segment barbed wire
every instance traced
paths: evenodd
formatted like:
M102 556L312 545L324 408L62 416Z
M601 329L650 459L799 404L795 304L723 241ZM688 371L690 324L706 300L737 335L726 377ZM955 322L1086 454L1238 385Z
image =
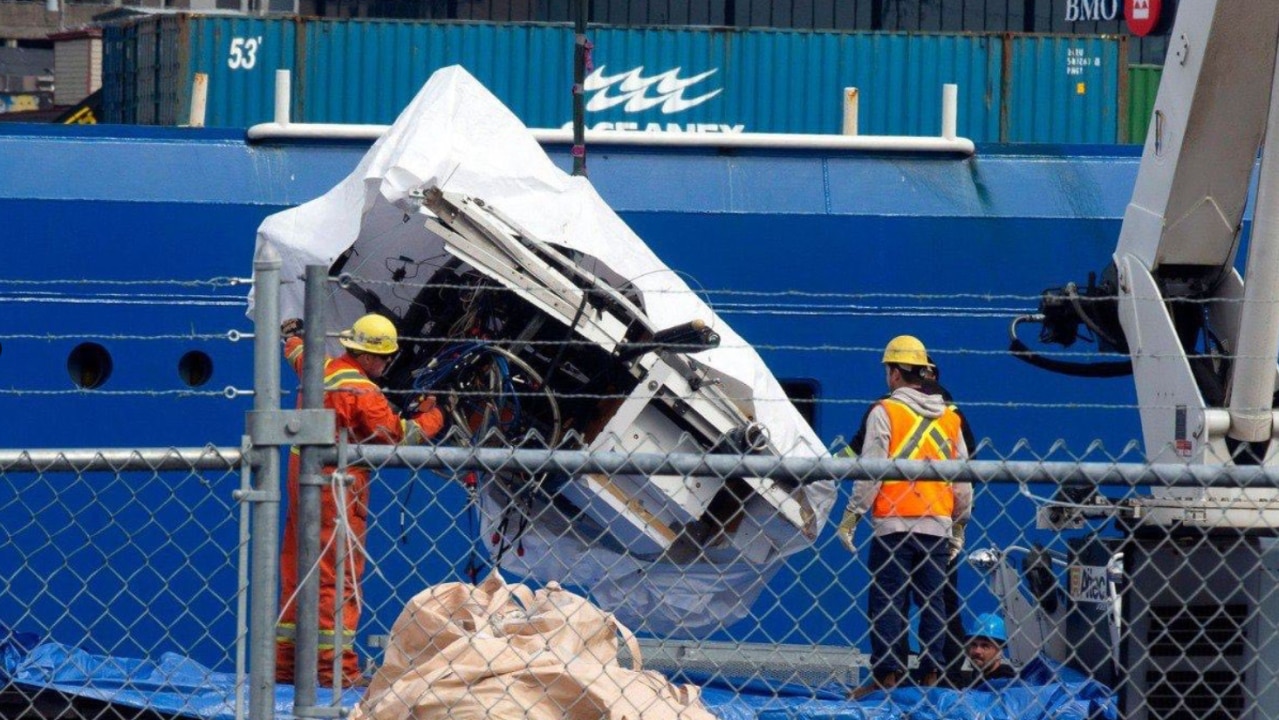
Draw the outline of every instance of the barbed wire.
M72 305L138 305L161 306L195 306L218 307L245 307L246 303L241 300L166 299L162 302L152 299L85 297L43 297L21 298L0 295L0 302L61 304Z
M798 289L758 290L700 287L695 289L645 289L644 294L706 295L724 297L736 297L858 300L897 300L938 301L975 300L987 302L1026 301L1038 305L1043 293L987 293L955 292L939 293L810 291ZM252 285L252 278L219 276L205 279L134 279L68 278L39 280L31 279L0 278L0 289L7 285L30 286L96 285L130 287L146 286L207 287L231 288ZM469 284L425 283L357 276L347 273L330 280L339 285L355 281L370 284L394 287L429 288L445 290L474 290L475 286ZM1238 298L1154 297L1129 296L1133 299L1204 305L1217 304L1241 304L1245 303L1272 304L1279 301ZM486 285L485 290L512 292L508 287ZM953 306L927 306L937 310L964 310ZM1024 308L999 308L1010 313L1026 312ZM909 309L916 306L886 309ZM676 273L683 278L687 273Z
M254 389L244 389L233 386L227 386L219 390L177 389L164 390L154 389L131 389L127 390L92 388L45 389L31 388L0 388L0 395L9 396L90 396L119 397L223 397L229 399L254 395Z
M0 389L0 396L68 396L175 397L223 397L230 399L254 396L254 389L229 386L219 390L175 389L131 389L73 388L58 389L9 387ZM965 400L958 403L965 408L987 408L1013 410L1031 409L1132 411L1142 408L1175 409L1175 405L1141 406L1133 403L1033 402L1013 400L995 401ZM818 405L867 407L878 401L878 397L820 397L808 402ZM576 400L610 400L625 399L629 395L623 394L569 393L558 393L558 398ZM746 398L758 404L771 403L785 403L792 404L797 401L787 398L769 398L752 397ZM481 391L452 392L459 398L473 397L484 398L492 394ZM422 391L385 390L386 394L392 396L422 395ZM509 397L541 398L538 392L506 392ZM298 391L296 386L285 385L280 389L283 394L290 395ZM333 392L356 392L352 391L335 390Z
M225 340L235 342L254 339L254 332L233 329L219 333L180 333L134 334L112 333L0 333L0 340L31 340L46 341L69 340L142 341L182 340L203 341ZM747 349L778 352L810 352L878 355L883 353L882 346L819 344L780 344L744 342L740 343L723 343L707 350ZM1126 354L1094 350L1071 350L1050 346L1034 349L1034 355L1057 358L1098 359L1130 358ZM966 347L930 346L929 353L937 357L956 356L1015 357L1019 354L1006 348L982 349ZM1250 358L1269 359L1267 354L1210 353L1144 352L1141 357L1152 359L1173 358L1224 360ZM598 343L585 339L551 340L522 339L518 340L494 340L492 344L502 346L558 347L597 347ZM454 336L414 335L400 335L400 341L445 343L457 340ZM684 352L696 360L697 354L674 347L675 352ZM338 338L339 332L326 332L326 338Z
M7 285L34 286L72 285L144 286L148 285L197 287L201 286L220 287L232 287L253 284L252 278L240 278L225 276L216 276L211 278L182 279L168 278L142 279L78 278L46 279L0 278L0 287Z
M66 340L138 341L185 340L196 340L201 341L224 340L236 342L245 337L244 333L235 330L218 333L204 333L154 334L144 335L140 334L50 333L22 333L0 334L0 340L39 340L43 341Z
M626 290L633 289L646 295L684 295L734 297L744 297L860 300L920 300L953 302L961 299L980 300L988 302L1027 301L1037 307L1044 293L987 293L953 292L941 293L808 291L796 289L766 290L750 290L726 288L701 288L695 289L662 288L642 289L625 284L615 289ZM403 288L471 291L477 289L476 285L467 283L417 282L354 275L348 272L328 280L343 289L353 283ZM1129 299L1198 305L1259 303L1257 304L1279 304L1279 300L1265 300L1217 297L1175 297L1128 295ZM481 287L485 291L516 292L512 288L494 284ZM1091 300L1118 300L1115 296L1104 298L1084 298Z

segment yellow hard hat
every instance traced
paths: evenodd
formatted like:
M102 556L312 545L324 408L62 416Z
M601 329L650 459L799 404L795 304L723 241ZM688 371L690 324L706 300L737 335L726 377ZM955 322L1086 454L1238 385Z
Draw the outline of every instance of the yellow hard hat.
M355 321L351 328L338 334L340 344L350 350L380 355L390 355L398 352L397 332L393 323L384 316L376 314L367 314Z
M885 348L882 360L882 364L893 364L923 367L931 367L924 344L916 336L902 335L892 339Z

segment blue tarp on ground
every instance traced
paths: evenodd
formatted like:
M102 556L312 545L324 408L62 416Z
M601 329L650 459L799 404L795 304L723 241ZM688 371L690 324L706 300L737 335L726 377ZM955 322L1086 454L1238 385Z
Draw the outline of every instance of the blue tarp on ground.
M1102 720L1112 720L1119 715L1109 690L1069 670L1038 661L1023 670L1024 680L1010 681L990 692L911 688L878 693L855 703L844 699L847 689L840 686L811 687L789 684L773 684L759 680L741 681L689 676L676 679L700 684L707 708L722 720L974 720ZM169 653L154 661L93 655L58 643L37 643L30 634L10 634L0 645L0 686L13 682L32 689L51 689L70 695L167 713L219 720L235 718L235 678L233 674L215 672L187 658ZM276 717L283 719L292 718L293 687L276 685ZM351 706L359 702L363 690L344 691L341 704ZM322 705L330 704L332 693L321 688L317 702Z
M8 641L0 641L0 687L11 682L32 689L52 689L70 696L93 699L135 708L212 720L234 720L235 716L235 674L215 672L188 658L167 652L156 661L95 655L61 644L48 642L35 645L30 634L13 634ZM275 714L281 720L292 719L293 686L276 685ZM351 707L361 699L363 690L348 690L343 693L341 704ZM317 694L317 704L328 705L332 700L332 691L321 688ZM23 653L24 645L32 649ZM5 636L0 625L0 637Z
M837 684L815 688L801 685L773 684L758 680L735 682L721 678L686 676L677 679L696 683L703 688L702 697L709 709L722 720L906 720L1102 720L1115 720L1118 716L1117 704L1110 690L1075 671L1037 657L1022 670L1020 679L993 682L991 691L905 687L886 693L875 693L857 702L845 700L849 688Z

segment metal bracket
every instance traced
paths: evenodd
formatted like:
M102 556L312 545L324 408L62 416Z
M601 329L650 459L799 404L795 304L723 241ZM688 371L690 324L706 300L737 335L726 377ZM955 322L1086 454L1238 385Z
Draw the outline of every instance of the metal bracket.
M281 410L251 411L246 414L247 433L255 446L312 445L332 446L335 442L336 426L335 412L327 409L317 410Z
M265 491L257 490L249 490L245 491L237 490L232 492L232 498L238 502L255 503L279 503L281 499L280 493L269 493Z
M322 474L301 474L299 477L299 485L303 487L309 486L320 487L326 487L330 485L330 476Z
M295 706L293 709L293 716L300 718L343 718L347 716L349 711L346 707L323 706Z

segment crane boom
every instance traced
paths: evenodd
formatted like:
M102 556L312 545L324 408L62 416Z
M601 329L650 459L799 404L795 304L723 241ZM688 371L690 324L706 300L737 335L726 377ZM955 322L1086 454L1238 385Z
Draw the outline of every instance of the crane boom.
M1073 284L1045 294L1040 310L1046 337L1070 345L1082 324L1093 330L1103 348L1126 352L1131 360L1147 459L1153 462L1248 464L1277 461L1273 446L1279 346L1279 143L1263 145L1266 136L1279 138L1279 90L1276 58L1279 53L1279 4L1273 0L1200 0L1180 4L1131 202L1126 208L1116 250L1100 285L1092 285L1081 295ZM1223 511L1210 524L1234 527L1279 526L1279 518L1259 518L1274 493L1204 490L1155 493L1159 513L1172 501L1168 522L1179 522L1205 508ZM1247 282L1235 269L1254 169L1259 177L1245 267Z

